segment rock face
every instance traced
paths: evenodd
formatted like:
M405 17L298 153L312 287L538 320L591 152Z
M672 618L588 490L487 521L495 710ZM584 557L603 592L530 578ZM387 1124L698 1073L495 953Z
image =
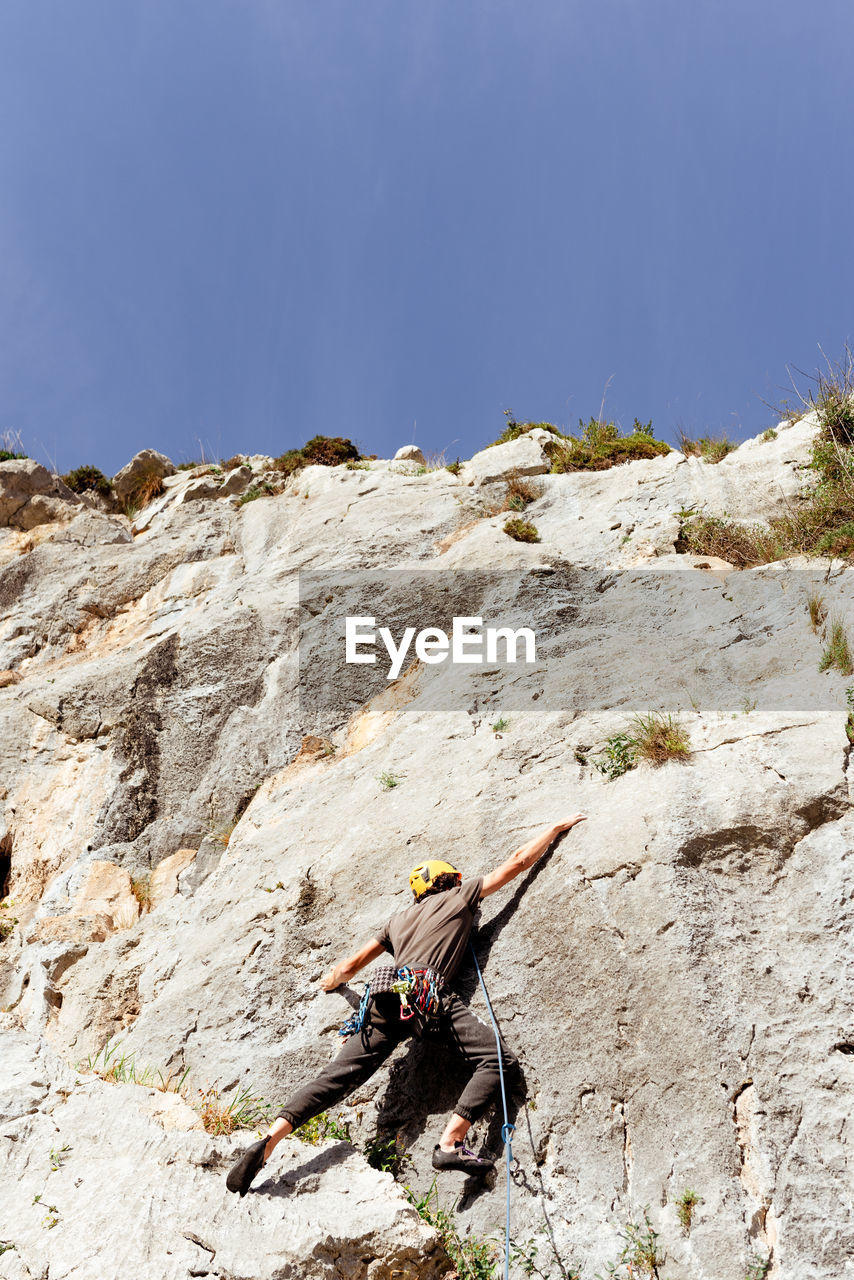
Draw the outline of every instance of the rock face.
M46 1275L117 1280L132 1276L174 1280L203 1275L221 1280L278 1280L283 1277L329 1280L346 1275L358 1280L391 1280L391 1276L436 1279L451 1268L434 1232L423 1224L388 1174L375 1173L348 1143L326 1144L322 1150L289 1140L271 1175L259 1175L252 1190L242 1199L223 1190L225 1176L247 1137L211 1137L201 1130L197 1114L177 1096L133 1084L115 1085L70 1070L45 1047L36 1045L4 1014L2 1027L5 1069L0 1094L0 1162L4 1188L3 1237L8 1250L0 1255L0 1277L17 1280Z
M117 1205L145 1264L139 1275L433 1275L446 1265L387 1177L367 1172L359 1155L319 1157L290 1145L240 1208L221 1188L237 1140L164 1130L117 1086L62 1074L109 1043L199 1088L248 1089L277 1105L331 1056L361 985L325 995L317 979L408 901L407 873L427 857L447 858L481 876L547 824L580 809L589 816L524 878L485 901L475 942L503 1033L522 1061L526 1089L514 1091L513 1234L536 1244L542 1269L591 1277L619 1259L622 1227L648 1209L671 1280L739 1280L769 1258L771 1280L851 1276L850 1086L854 820L844 675L818 671L823 642L810 628L806 601L817 590L852 631L852 575L795 562L742 572L675 552L680 510L700 506L759 521L795 502L815 425L806 419L769 442L748 442L716 467L678 454L593 474L539 475L543 493L525 511L543 541L523 546L502 533L504 480L521 466L495 446L467 463L462 473L307 467L283 493L241 505L215 496L178 500L193 478L171 477L128 541L50 535L23 554L13 529L0 542L0 786L0 874L16 923L0 946L0 1006L12 1011L16 1061L1 1129L19 1247L0 1256L0 1275L96 1276L86 1246L112 1262ZM394 1134L411 1156L405 1178L424 1195L432 1184L431 1149L467 1074L430 1045L413 1041L340 1107L357 1144ZM344 663L344 617L371 618L394 639L462 617L535 632L536 660L453 667L418 659L413 639L394 680L382 640L364 644L374 663ZM690 756L606 777L619 735L652 709L677 717L690 736ZM503 1218L503 1182L476 1190L452 1175L438 1189L462 1231L497 1237ZM120 1148L98 1155L94 1111L121 1114ZM154 910L122 916L130 884L148 875ZM494 1109L477 1126L477 1142L499 1154L502 1116ZM46 1229L31 1203L38 1174L60 1221ZM690 1188L702 1197L687 1237L678 1223L678 1200ZM68 1141L78 1164L49 1173L38 1160ZM482 1018L486 1009L468 965L458 984ZM279 1197L300 1205L285 1233Z
M30 459L20 459L0 463L0 528L7 527L27 531L50 522L70 519L81 503L80 498L57 476L52 475L45 467Z

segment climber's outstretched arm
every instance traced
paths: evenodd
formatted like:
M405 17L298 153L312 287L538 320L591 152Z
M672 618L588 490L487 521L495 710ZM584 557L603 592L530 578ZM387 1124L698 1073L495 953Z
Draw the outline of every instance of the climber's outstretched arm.
M547 850L558 836L585 819L586 815L577 812L569 819L546 828L528 842L515 851L508 860L484 878L481 898L488 896L504 886L517 876L532 866Z
M378 940L373 940L359 951L339 962L319 981L323 990L328 992L349 981L362 968L385 952L383 947Z

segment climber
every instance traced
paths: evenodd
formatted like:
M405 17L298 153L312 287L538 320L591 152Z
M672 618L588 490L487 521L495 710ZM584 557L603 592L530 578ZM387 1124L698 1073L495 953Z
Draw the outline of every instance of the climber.
M447 863L433 860L420 865L409 875L415 903L392 916L367 945L334 966L319 982L323 991L332 992L387 950L396 964L376 969L358 1011L340 1032L348 1037L339 1053L317 1079L302 1087L287 1101L266 1136L248 1148L229 1171L226 1188L243 1196L280 1140L314 1116L345 1098L377 1071L398 1043L412 1035L455 1049L474 1070L433 1153L432 1164L436 1170L459 1170L479 1176L492 1170L495 1162L475 1155L463 1142L472 1123L485 1111L500 1080L500 1061L493 1031L477 1019L448 984L459 968L471 933L478 904L533 865L562 833L584 820L580 813L544 829L487 876L464 880L460 872ZM501 1043L504 1072L518 1068L517 1058Z

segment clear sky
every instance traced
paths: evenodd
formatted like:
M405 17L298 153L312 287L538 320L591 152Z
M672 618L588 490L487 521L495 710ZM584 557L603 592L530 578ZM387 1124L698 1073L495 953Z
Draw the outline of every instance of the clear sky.
M737 440L768 426L791 364L811 372L854 334L852 91L854 8L847 0L325 0L3 0L0 20L0 430L19 430L28 452L65 470L88 461L112 474L140 447L156 446L177 461L242 452L280 453L317 433L351 436L364 451L387 456L404 442L467 457L503 429L503 410L569 427L598 412L607 382L606 413L628 427L636 414L664 438L725 430Z

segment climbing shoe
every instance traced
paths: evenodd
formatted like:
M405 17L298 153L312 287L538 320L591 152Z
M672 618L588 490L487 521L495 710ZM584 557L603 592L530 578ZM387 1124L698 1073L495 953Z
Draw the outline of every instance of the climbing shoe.
M267 1139L263 1138L248 1148L230 1170L226 1180L227 1190L237 1193L242 1197L247 1193L254 1178L260 1170L264 1163L264 1155Z
M460 1170L472 1175L486 1174L494 1170L494 1161L478 1156L462 1143L458 1141L452 1151L444 1151L439 1144L435 1145L432 1160L432 1167L438 1170Z

